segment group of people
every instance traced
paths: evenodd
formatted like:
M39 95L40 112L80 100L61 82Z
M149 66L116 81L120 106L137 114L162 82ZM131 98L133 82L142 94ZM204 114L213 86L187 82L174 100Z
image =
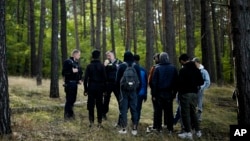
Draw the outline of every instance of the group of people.
M92 53L92 59L85 72L83 84L84 86L84 95L88 97L87 104L87 108L89 112L89 127L92 127L94 123L94 110L96 105L98 127L102 127L102 119L106 120L110 102L111 94L114 93L119 107L119 114L116 126L121 128L118 133L123 134L127 134L127 114L129 109L131 113L132 127L131 133L137 136L137 128L140 118L143 101L147 101L147 90L148 84L151 90L153 109L153 124L148 131L157 130L158 132L162 132L162 117L164 117L164 124L168 130L169 134L172 134L174 125L180 118L182 122L183 132L177 135L181 138L185 138L192 139L192 129L195 129L196 135L201 138L201 133L199 123L201 120L203 93L205 89L209 87L210 83L209 74L200 63L199 58L194 58L191 60L187 54L183 54L179 57L179 61L182 66L179 72L175 66L169 62L169 55L165 52L159 53L154 56L155 65L151 67L149 73L139 64L140 56L138 55L134 55L129 51L125 51L123 62L115 58L114 52L110 51L106 52L106 57L107 59L103 64L100 60L100 51L95 49ZM73 106L76 99L77 85L82 83L82 70L78 63L80 56L80 50L73 50L71 57L64 62L62 74L64 77L65 84L66 100L64 114L64 119L69 119L74 118ZM173 115L173 102L174 98L178 98L179 104L176 116ZM195 110L198 106L198 112Z

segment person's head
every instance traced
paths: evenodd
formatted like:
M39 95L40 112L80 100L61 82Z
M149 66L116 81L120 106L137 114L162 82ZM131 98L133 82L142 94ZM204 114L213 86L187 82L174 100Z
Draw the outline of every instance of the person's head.
M159 62L162 63L168 63L169 62L169 58L168 53L164 52L160 53L160 58L159 56L160 60Z
M187 54L183 54L179 57L179 61L181 65L183 65L190 61L190 59L188 55Z
M110 51L107 51L106 54L106 58L111 61L113 61L115 58L114 52Z
M80 53L81 55L80 50L76 49L74 49L71 54L71 58L72 56L75 60L79 60L80 58Z
M136 54L134 56L134 61L138 64L139 64L140 58L140 56Z
M158 58L160 58L160 54L158 53L156 53L153 57L155 63L158 64L160 59Z
M93 51L92 52L92 59L96 60L100 59L100 51L99 50L95 50Z
M195 62L195 64L197 67L198 69L200 67L200 63L201 64L199 59L195 57L191 60L194 62Z
M132 53L133 52L127 51L124 53L124 62L134 62L134 57Z

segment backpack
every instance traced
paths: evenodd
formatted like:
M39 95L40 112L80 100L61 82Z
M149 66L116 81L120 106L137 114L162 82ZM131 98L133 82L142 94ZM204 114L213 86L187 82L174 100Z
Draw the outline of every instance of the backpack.
M139 86L140 81L139 80L137 73L134 67L135 63L133 63L130 67L125 61L124 64L126 64L127 67L126 68L120 81L121 90L128 91L135 91Z

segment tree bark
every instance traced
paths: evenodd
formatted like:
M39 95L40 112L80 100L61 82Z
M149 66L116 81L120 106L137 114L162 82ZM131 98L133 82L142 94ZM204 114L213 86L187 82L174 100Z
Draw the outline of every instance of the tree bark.
M96 36L95 48L101 51L101 45L100 47L101 41L101 34L100 36L101 32L101 0L97 0L97 4L96 9L97 7L96 12L97 10L96 19L96 34L95 32Z
M115 13L113 5L113 0L110 0L110 22L111 36L111 42L112 50L114 53L116 57L115 43L114 28L114 11Z
M64 59L65 61L68 57L67 42L67 19L66 8L66 4L65 0L60 0L60 5L61 25L60 31L61 51L62 56L61 57L61 62L63 65Z
M125 46L125 51L127 51L131 49L131 40L132 34L131 36L132 32L132 17L133 13L132 8L133 6L131 0L126 0L126 37L125 35L126 39Z
M153 20L152 20L154 15L153 12L153 2L155 1L151 0L147 0L146 3L146 60L145 58L146 70L148 70L149 71L151 66L153 65L153 62L151 61L153 57L154 49L154 25Z
M250 33L249 31L250 27L249 22L250 24L250 12L249 10L250 4L249 0L230 0L231 14L232 29L233 39L233 46L235 58L235 63L236 77L237 81L236 85L238 92L238 105L239 103L238 124L241 125L250 125L250 102L249 104L250 98L250 65L250 55L249 57L250 51Z
M42 85L42 69L43 63L42 59L43 55L43 39L44 35L45 19L45 13L46 15L45 11L46 13L45 9L46 10L45 4L45 0L41 0L41 5L40 20L40 24L39 39L38 50L38 54L37 67L38 65L37 72L37 85Z
M102 58L103 62L106 58L106 48L107 44L106 39L106 0L103 0L102 3L102 47L103 51Z
M35 36L36 38L35 31L36 31L35 28L35 24L34 7L34 0L29 0L29 11L30 9L29 16L29 27L30 45L31 50L30 51L30 59L31 67L30 65L31 71L31 77L35 77L37 73L36 70L37 66L36 65L36 47Z
M58 0L52 0L52 33L51 38L52 36L51 47L51 75L50 92L50 97L53 98L58 98L59 96L59 88L58 83L59 79L58 74Z
M93 10L94 12L93 7L93 0L90 0L90 12L91 26L91 46L94 47L95 47L95 31L94 18L94 14Z
M185 6L186 28L186 35L187 49L187 53L189 56L193 57L195 56L194 53L195 46L194 29L194 23L193 6L193 0L185 0Z
M8 82L7 66L6 55L6 39L5 20L5 0L0 0L0 61L1 59L0 64L0 135L3 135L12 133L11 127L10 112L9 101Z
M73 14L74 12L73 16L74 14L74 19L75 31L75 35L76 45L76 49L78 49L79 51L80 47L80 43L78 33L78 24L77 15L76 4L76 0L73 0Z

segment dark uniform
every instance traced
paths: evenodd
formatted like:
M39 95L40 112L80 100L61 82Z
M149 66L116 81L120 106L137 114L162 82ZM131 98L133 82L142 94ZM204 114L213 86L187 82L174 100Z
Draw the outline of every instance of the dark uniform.
M64 112L64 118L70 118L74 117L73 107L76 100L77 95L77 91L79 80L83 79L82 78L82 75L83 73L81 68L78 62L73 60L75 59L72 57L70 57L70 58L64 61L63 66L62 74L64 77L65 84L64 84L66 96L66 100ZM73 73L72 67L73 68L78 68L78 72L77 73Z
M109 110L109 106L111 94L113 92L117 100L117 101L119 105L119 93L116 86L115 82L117 69L119 65L119 64L123 63L119 60L117 59L113 62L110 61L105 67L107 78L107 92L105 96L104 94L103 103L103 118L107 119L106 118L106 114L107 114Z

